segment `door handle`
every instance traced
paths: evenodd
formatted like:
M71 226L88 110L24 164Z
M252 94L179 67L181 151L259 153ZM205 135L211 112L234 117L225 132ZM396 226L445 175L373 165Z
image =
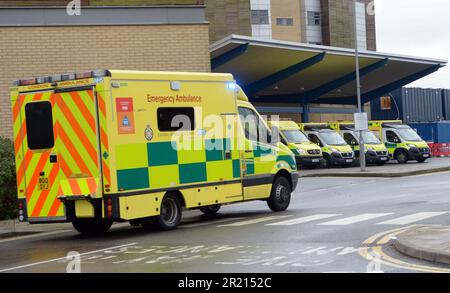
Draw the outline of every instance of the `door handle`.
M57 163L57 155L50 155L49 159L50 163Z

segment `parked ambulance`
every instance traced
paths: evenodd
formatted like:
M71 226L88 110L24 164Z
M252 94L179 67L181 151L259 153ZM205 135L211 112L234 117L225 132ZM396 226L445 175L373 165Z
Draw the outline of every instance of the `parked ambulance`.
M217 212L221 205L253 200L265 200L272 211L283 211L288 208L292 192L296 187L298 179L295 157L288 147L280 143L273 144L267 126L230 74L220 74L103 70L77 74L60 75L16 81L10 92L13 110L17 179L20 220L34 223L72 222L75 229L84 234L94 234L106 232L114 222L130 221L134 225L142 225L145 229L156 223L163 230L175 229L180 223L182 208L197 209L208 214Z
M298 168L307 166L310 167L315 167L320 165L323 158L321 149L318 145L311 142L305 134L301 131L299 127L295 122L291 121L270 121L269 124L272 129L277 128L279 134L282 142L288 146L291 151L295 154L297 166Z
M412 128L407 125L403 124L401 120L395 120L393 121L369 121L369 128L386 146L389 152L390 158L396 160L401 164L406 163L410 160L414 160L421 163L432 156L428 145Z
M309 140L321 147L324 160L323 166L327 168L334 166L342 166L347 167L353 165L355 162L355 155L352 149L340 135L339 133L334 130L326 123L302 123L298 125L302 131L307 135Z
M370 130L362 131L362 136L365 148L365 158L367 164L374 164L382 166L389 161L389 155L388 151L386 147ZM329 124L331 128L340 133L343 138L352 148L355 154L356 158L356 163L358 163L358 159L360 155L360 135L359 131L355 131L355 127L353 122L330 122Z

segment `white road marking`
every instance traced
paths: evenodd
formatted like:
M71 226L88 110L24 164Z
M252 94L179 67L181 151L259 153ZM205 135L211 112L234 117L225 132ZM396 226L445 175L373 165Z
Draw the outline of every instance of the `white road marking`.
M308 216L287 220L285 221L268 224L265 225L268 226L287 226L305 223L311 222L312 221L324 219L337 216L341 216L343 214L318 214L316 215Z
M49 232L39 233L28 235L21 236L10 238L0 240L0 243L2 243L20 240L35 238L45 236L47 236L59 234L70 232L73 232L73 230L56 230L58 231L53 231Z
M180 225L179 228L193 228L198 227L215 224L232 221L234 220L238 220L245 219L242 217L236 217L234 218L230 218L217 220L202 222L192 224Z
M405 225L420 221L426 219L448 213L448 211L444 211L446 212L422 212L409 215L382 222L376 224L379 225Z
M49 263L54 262L61 260L66 260L66 256L58 258L37 262L20 266L13 267L4 269L0 269L0 273L3 272L12 271L16 270L30 267ZM106 248L88 252L82 253L79 255L82 256L97 253L109 250L135 245L138 243L136 242L134 243L127 244Z
M373 219L393 214L391 213L365 213L367 214L363 214L354 216L331 221L318 224L318 225L333 226L339 226L348 225L356 223Z
M248 220L242 221L237 222L229 224L219 225L216 227L233 227L249 225L263 222L280 219L283 218L291 217L293 215L287 215L285 216L273 216L263 217L255 219Z

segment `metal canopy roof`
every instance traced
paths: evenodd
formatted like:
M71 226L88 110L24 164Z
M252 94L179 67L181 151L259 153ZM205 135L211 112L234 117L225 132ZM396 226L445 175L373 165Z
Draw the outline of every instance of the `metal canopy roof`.
M341 104L356 105L356 97L355 50L349 49L321 46L273 40L267 41L244 36L232 35L210 45L212 72L228 72L233 74L252 102L276 102L301 104L306 105L312 103ZM360 53L362 97L364 103L421 78L434 72L447 64L447 60L440 60L365 51Z

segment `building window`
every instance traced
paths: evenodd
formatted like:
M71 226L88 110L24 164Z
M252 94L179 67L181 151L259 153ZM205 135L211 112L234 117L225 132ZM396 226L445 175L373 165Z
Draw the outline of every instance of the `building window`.
M312 26L316 26L321 25L321 14L320 12L308 11L307 14L307 24Z
M27 141L29 149L34 150L48 149L53 148L54 144L53 122L52 113L52 108L51 103L47 101L41 102L28 103L25 107L25 113L27 133Z
M276 20L276 24L282 26L293 26L293 18L277 18Z
M195 129L194 108L158 108L157 112L158 128L161 131L179 131L177 130L186 131L190 131Z
M380 102L381 104L380 106L381 110L391 110L392 108L391 101L391 97L389 96L384 96L380 98Z
M251 12L252 20L252 24L269 24L269 11L267 10L252 10Z

